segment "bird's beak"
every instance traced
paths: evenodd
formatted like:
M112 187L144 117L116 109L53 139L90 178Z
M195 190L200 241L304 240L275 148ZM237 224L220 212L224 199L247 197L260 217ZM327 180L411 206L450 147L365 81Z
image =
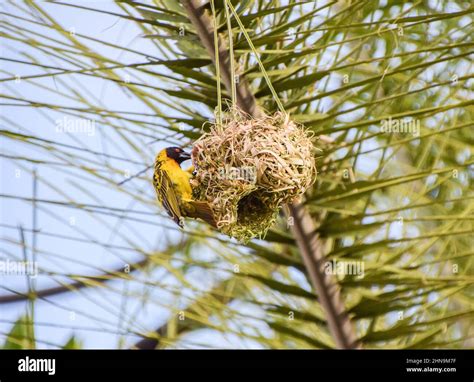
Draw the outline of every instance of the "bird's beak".
M180 160L183 161L191 159L191 154L190 154L186 152L182 152L181 154L180 152Z

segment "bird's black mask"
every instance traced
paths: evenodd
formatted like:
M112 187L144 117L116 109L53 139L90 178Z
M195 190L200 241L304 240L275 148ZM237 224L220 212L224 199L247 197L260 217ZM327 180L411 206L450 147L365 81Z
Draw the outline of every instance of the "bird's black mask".
M178 147L170 147L166 149L166 154L168 158L173 159L179 164L180 164L185 161L191 159L191 155L182 149Z

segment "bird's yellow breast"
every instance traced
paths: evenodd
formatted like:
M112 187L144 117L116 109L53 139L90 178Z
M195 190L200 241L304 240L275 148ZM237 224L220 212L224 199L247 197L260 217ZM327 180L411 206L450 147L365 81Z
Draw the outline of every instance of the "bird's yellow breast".
M160 169L166 172L169 177L174 185L174 189L177 195L182 199L192 199L192 190L190 184L190 178L191 174L181 169L180 165L176 161L172 160L164 160L161 164Z

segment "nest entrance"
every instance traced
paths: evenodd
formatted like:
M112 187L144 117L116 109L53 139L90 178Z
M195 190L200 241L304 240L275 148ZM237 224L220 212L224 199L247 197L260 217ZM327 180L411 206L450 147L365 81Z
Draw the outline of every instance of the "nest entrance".
M195 199L207 201L211 205L219 230L242 241L263 236L274 222L282 206L293 201L304 193L315 182L316 170L314 156L314 147L310 137L305 129L290 120L287 115L280 113L253 119L235 110L224 116L222 124L211 125L210 131L202 136L194 145L192 155L197 175L191 180Z
M259 197L257 191L243 197L237 204L237 224L247 224L263 215L267 214L269 211L269 209Z

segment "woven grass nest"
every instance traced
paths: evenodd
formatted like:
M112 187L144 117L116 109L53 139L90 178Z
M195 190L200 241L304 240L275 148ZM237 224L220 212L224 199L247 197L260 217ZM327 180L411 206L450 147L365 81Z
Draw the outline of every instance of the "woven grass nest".
M277 113L272 116L264 116L257 118L251 118L239 111L233 110L223 116L222 123L211 124L210 130L194 143L192 157L195 168L195 175L191 181L195 198L209 203L213 211L217 224L217 228L222 232L241 241L247 241L255 237L263 237L275 221L282 206L299 198L315 182L316 170L312 138L303 127L290 120L286 114Z

